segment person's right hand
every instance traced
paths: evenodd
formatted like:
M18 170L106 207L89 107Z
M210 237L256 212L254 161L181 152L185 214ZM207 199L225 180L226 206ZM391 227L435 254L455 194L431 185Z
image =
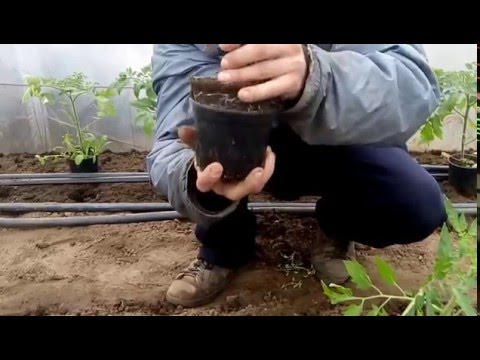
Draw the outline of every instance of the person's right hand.
M222 181L223 168L220 163L213 163L209 165L202 171L195 162L195 167L197 174L196 186L199 191L205 193L211 191L232 201L238 201L250 195L260 193L270 179L273 174L275 166L275 155L269 146L266 152L265 167L253 169L245 179L239 182L231 183L226 183ZM179 136L181 141L194 150L197 139L197 132L194 127L184 126L179 129Z

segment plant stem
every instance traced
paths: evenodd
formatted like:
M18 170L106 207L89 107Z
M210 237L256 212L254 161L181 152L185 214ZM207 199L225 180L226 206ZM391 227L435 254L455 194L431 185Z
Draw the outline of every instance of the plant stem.
M408 314L415 304L415 298L414 298L412 299L411 299L409 304L406 309L405 309L401 315L402 316L406 316Z
M464 121L463 126L462 138L461 149L461 160L464 160L465 158L465 143L466 135L468 120L469 113L470 109L470 105L468 104L466 108L466 111L463 120ZM467 101L468 103L468 99L467 97Z
M389 300L397 299L398 300L406 300L411 301L415 299L407 296L401 296L391 295L381 294L379 295L375 295L362 298L363 297L352 297L348 299L351 300L357 300L364 301L371 300L375 299L386 298Z
M79 142L80 147L83 149L83 140L82 131L80 126L80 122L76 109L75 102L71 95L72 94L69 94L67 95L70 100L73 112L74 121L77 132L77 135Z
M395 284L395 285L400 292L401 292L402 296L405 296L406 298L406 294L404 290L396 283Z

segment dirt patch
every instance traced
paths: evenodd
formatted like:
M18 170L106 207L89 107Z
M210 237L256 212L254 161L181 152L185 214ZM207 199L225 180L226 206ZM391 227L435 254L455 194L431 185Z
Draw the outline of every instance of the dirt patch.
M316 222L311 218L270 213L258 216L259 224L257 260L239 274L225 291L212 304L196 309L183 309L165 302L166 290L177 273L195 258L198 246L194 236L192 223L181 221L59 229L16 230L0 229L0 315L48 315L52 314L73 315L329 315L339 315L340 309L330 305L324 296L320 284L309 273L309 246L316 233ZM42 202L46 201L65 202L151 202L164 200L153 192L148 184L106 184L102 185L9 187L0 189L0 202ZM418 287L429 273L436 252L438 232L423 242L403 247L395 246L382 250L358 251L358 259L370 269L374 268L374 255L380 255L394 266L401 284L409 290ZM0 173L59 172L68 171L67 165L61 163L44 168L30 155L0 156ZM145 171L145 153L133 152L126 154L106 154L102 162L102 171ZM253 201L274 200L269 194L253 197ZM298 275L287 271L293 267L302 269ZM307 196L302 201L315 199Z
M312 219L274 214L259 215L260 228L258 239L258 259L239 274L224 293L209 305L194 309L184 309L171 305L164 300L166 291L177 272L191 262L195 257L198 245L194 237L192 224L178 221L155 223L103 226L68 229L14 230L4 230L0 232L2 243L0 250L0 315L46 315L51 314L74 315L338 315L340 309L329 304L322 292L321 285L306 270L296 275L286 272L293 265L306 269L310 267L308 260L308 247L315 234L315 223ZM401 248L396 246L382 251L372 250L358 252L358 258L369 268L374 268L373 257L379 253L396 268L401 284L412 289L420 285L429 272L436 249L438 233L423 242Z

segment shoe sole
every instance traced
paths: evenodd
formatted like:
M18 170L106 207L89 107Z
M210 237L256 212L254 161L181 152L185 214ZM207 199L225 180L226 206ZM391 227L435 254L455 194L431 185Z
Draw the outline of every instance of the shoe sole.
M183 307L189 308L193 308L198 307L204 305L206 305L211 302L217 297L225 290L223 288L215 293L199 299L191 300L183 300L179 299L167 294L166 296L166 300L174 305L179 305Z

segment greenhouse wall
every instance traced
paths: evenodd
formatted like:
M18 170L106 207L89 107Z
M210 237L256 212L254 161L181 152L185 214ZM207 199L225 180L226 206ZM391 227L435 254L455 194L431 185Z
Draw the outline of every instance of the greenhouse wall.
M1 44L0 49L0 153L18 153L22 152L39 153L50 151L61 143L61 138L65 130L56 122L49 119L61 117L60 109L47 107L35 101L23 105L22 97L25 90L24 79L26 75L31 75L61 78L76 72L83 72L92 80L106 86L112 82L119 73L129 67L138 69L150 62L153 44ZM132 123L136 112L128 103L133 99L133 89L128 89L116 101L119 116L109 119L105 119L95 124L93 128L94 132L107 134L113 142L111 147L112 151L124 151L134 148L140 150L150 149L152 139L144 135L143 130ZM476 61L476 44L426 44L425 46L432 66L449 70L461 70L465 63ZM461 127L458 119L452 119L446 124L444 141L436 141L428 147L452 152L459 148ZM91 101L80 102L80 116L83 122L90 121L94 113L95 109ZM422 150L426 148L419 143L417 135L409 143L412 150ZM471 129L469 134L472 138L476 136L475 130ZM476 141L470 146L476 148Z

